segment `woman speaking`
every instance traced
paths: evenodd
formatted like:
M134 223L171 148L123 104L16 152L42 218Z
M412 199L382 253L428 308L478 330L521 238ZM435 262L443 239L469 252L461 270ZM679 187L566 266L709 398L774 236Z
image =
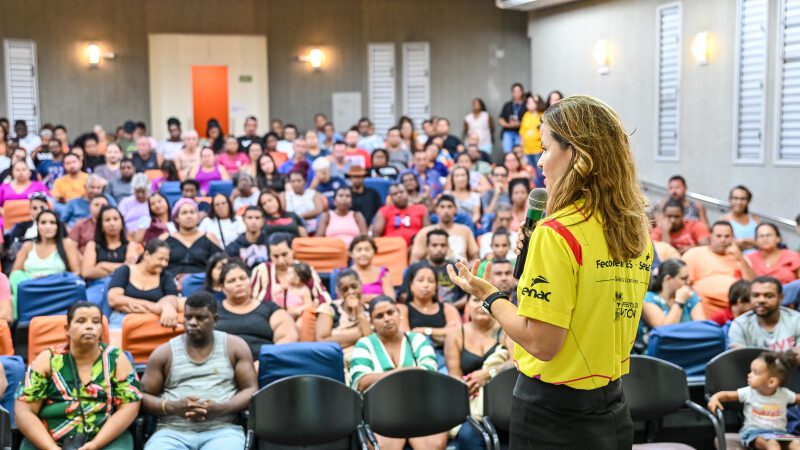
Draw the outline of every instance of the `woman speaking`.
M478 260L469 268L461 262L447 268L452 281L464 290L484 300L484 307L499 323L515 344L514 355L520 374L514 390L510 436L510 449L630 449L633 442L633 427L619 378L629 371L629 355L635 338L650 274L653 255L648 236L647 202L638 185L633 155L620 118L608 105L592 97L574 96L553 105L543 115L541 129L543 154L539 162L548 192L547 216L540 221L531 236L522 275L517 288L517 305L485 279L477 276Z

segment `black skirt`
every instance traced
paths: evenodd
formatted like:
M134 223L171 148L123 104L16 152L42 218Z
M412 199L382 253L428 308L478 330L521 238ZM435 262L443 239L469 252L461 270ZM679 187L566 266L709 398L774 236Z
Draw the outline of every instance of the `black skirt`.
M581 390L562 385L553 385L520 374L515 387L510 428L510 450L547 449L565 450L570 449L613 450L631 449L633 442L633 426L630 414L624 398L621 381L615 380L604 387L591 390Z

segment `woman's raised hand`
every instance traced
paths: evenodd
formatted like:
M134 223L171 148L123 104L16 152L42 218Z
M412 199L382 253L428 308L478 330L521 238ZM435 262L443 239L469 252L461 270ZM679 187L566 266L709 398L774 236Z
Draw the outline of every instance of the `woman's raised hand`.
M477 259L471 263L471 271L465 262L459 261L452 265L447 265L447 271L451 281L464 291L482 300L486 299L491 294L500 290L488 281L488 277L491 272L491 263L487 263L484 273L482 278L477 276L478 271L481 261Z

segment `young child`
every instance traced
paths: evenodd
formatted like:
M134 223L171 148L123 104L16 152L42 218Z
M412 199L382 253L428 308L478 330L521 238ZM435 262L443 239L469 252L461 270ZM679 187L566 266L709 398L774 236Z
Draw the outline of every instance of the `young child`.
M312 277L312 271L308 264L301 262L295 262L287 269L287 280L289 286L285 294L285 301L283 306L294 319L298 319L306 307L313 305L310 289L308 285Z
M723 409L722 402L740 401L744 406L744 425L740 432L740 438L744 446L748 448L775 450L783 448L780 442L768 435L787 433L787 406L800 402L800 396L782 386L788 378L790 370L795 366L795 355L791 352L784 354L765 352L752 361L747 379L748 385L735 391L722 391L712 395L707 408L714 413L718 409ZM791 440L788 445L788 449L800 449L800 440Z

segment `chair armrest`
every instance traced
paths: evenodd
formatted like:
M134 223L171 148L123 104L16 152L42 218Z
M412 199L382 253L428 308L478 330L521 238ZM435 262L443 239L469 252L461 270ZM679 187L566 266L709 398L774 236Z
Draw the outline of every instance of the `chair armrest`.
M251 449L253 445L254 433L253 429L248 429L246 433L246 437L245 441L244 450L249 450Z
M470 415L467 415L467 422L473 426L482 436L487 450L493 448L493 441L486 429L474 418ZM461 425L466 427L466 424Z
M718 443L718 450L726 450L725 434L724 425L723 427L724 422L719 420L722 418L721 414L721 410L717 410L719 417L716 416L705 408L690 400L687 400L686 405L687 407L708 419L712 423Z
M372 446L374 450L379 450L379 446L378 441L374 433L369 425L370 424L364 424L363 429L365 433L368 440Z
M498 450L501 448L500 445L499 436L494 426L491 422L490 418L488 416L484 416L482 419L483 426L486 431L492 438L493 448Z

